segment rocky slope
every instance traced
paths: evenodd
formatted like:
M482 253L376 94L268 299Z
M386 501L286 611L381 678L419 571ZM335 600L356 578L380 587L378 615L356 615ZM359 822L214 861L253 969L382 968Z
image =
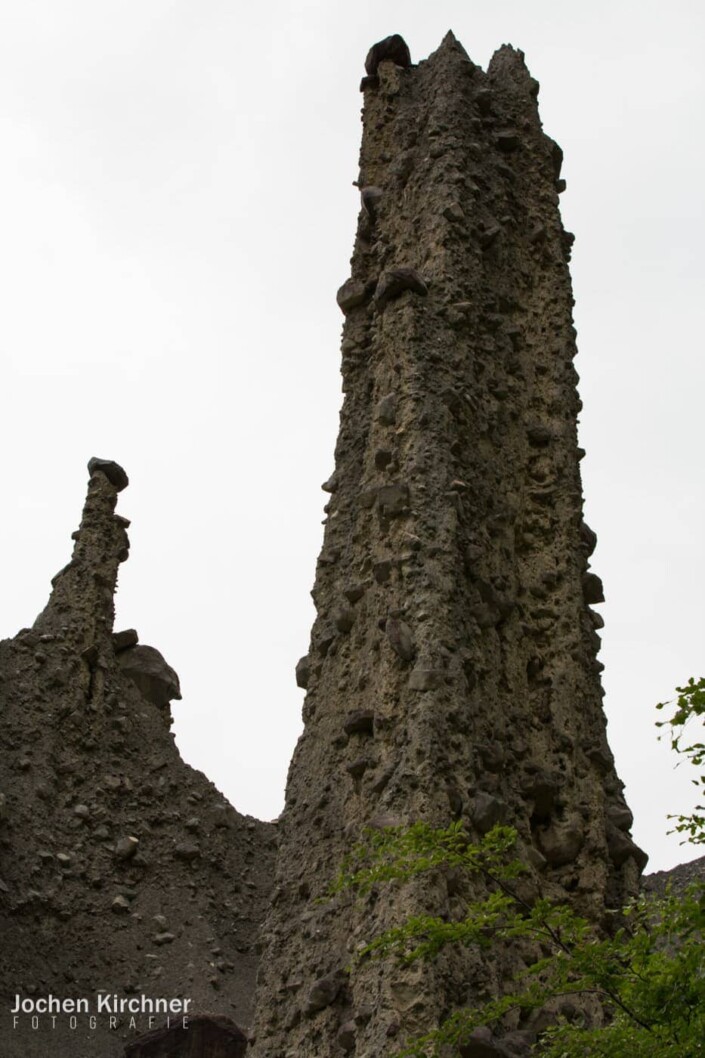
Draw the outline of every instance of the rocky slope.
M647 894L662 897L669 890L676 895L680 895L694 882L705 884L705 856L681 864L669 870L660 871L645 876L643 880L643 889Z
M127 521L114 512L118 492L128 480L115 463L91 460L88 495L70 563L54 578L51 599L33 626L0 645L0 790L3 795L0 828L0 921L2 930L0 1052L6 1058L112 1058L123 1053L124 1040L148 1029L147 1015L137 1015L133 1028L124 1014L112 1030L107 1014L99 1016L94 1030L84 1014L72 1030L66 1017L41 1016L36 1030L29 1015L20 1015L17 1029L9 1012L17 994L29 1001L48 997L90 997L93 1013L98 989L119 997L189 997L189 1010L228 1014L245 1027L250 1023L256 959L255 938L267 902L275 849L275 827L238 814L204 776L182 762L172 736L169 700L179 697L178 678L155 649L137 644L134 632L113 633L113 599L119 563L128 558Z

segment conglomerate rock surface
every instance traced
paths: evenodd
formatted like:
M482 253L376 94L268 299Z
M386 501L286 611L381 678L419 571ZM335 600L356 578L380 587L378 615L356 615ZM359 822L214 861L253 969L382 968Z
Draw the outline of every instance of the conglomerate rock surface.
M342 350L344 400L324 540L313 594L317 609L309 653L296 667L299 684L306 687L305 727L290 768L272 908L262 935L254 1051L258 1058L327 1058L339 1052L378 1058L410 1034L430 1029L453 1008L501 991L531 952L455 953L430 966L354 962L354 952L380 929L400 923L413 913L459 914L470 891L437 876L371 894L363 905L346 895L325 899L327 886L365 826L461 821L477 837L501 820L517 827L533 893L567 901L599 925L635 891L646 858L629 837L631 819L605 735L598 652L602 584L588 566L596 536L584 522L576 427L579 410L568 260L573 237L563 229L558 208L561 150L542 130L537 108L538 87L518 50L503 45L483 73L450 33L430 59L410 66L399 43L372 53L366 75L359 184L362 205L350 276L337 295L345 317ZM532 1024L507 1024L515 1048L530 1045ZM478 1045L484 1054L496 1053L491 1038Z
M127 521L113 512L122 480L100 464L93 471L71 563L54 578L51 600L34 625L0 644L0 792L4 795L0 834L0 1005L0 1053L3 1058L117 1058L126 1039L165 1023L163 1012L150 1026L147 1014L120 1015L112 1029L107 1014L100 1014L94 1029L81 1013L73 1030L64 1014L55 1019L43 1014L34 1030L30 1014L20 1014L15 1029L11 1012L17 994L26 999L88 997L95 1014L99 989L121 1000L160 997L189 999L188 1013L207 1011L230 1016L244 1026L250 1024L256 961L256 933L266 907L274 858L275 827L238 814L202 774L183 763L173 742L169 701L179 696L178 678L155 649L138 646L135 632L113 634L113 599L119 563L128 556Z

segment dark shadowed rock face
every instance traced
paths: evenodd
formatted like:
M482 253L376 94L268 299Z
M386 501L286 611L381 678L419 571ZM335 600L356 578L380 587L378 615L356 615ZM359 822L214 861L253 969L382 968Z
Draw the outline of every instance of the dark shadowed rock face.
M190 997L190 1010L210 1010L249 1025L257 961L256 934L267 903L274 858L275 827L238 814L208 780L181 760L170 731L169 700L179 697L178 677L154 648L138 646L134 630L112 638L113 596L119 563L127 557L126 520L114 513L123 478L94 464L71 562L56 578L49 603L34 625L0 644L0 902L2 957L0 964L0 1053L3 1058L118 1058L126 1040L149 1028L146 1017L138 1017L132 1030L125 1016L113 1032L103 1016L93 1032L82 1022L71 1032L62 1016L53 1031L46 1018L39 1031L31 1031L28 1018L14 1031L8 1013L14 996L90 997L93 1005L99 988L119 997Z
M502 988L524 966L522 952L455 952L428 966L354 962L353 953L376 932L416 914L459 915L468 892L431 877L371 895L366 902L324 896L346 853L369 825L460 822L476 837L501 820L519 830L519 855L532 864L530 891L569 903L601 927L613 919L608 913L636 892L645 857L628 836L631 819L605 735L598 659L602 582L588 567L596 536L583 522L572 297L567 263L573 238L563 228L558 207L562 151L543 131L537 109L538 86L517 49L503 45L483 72L449 33L433 56L413 67L400 37L375 44L367 57L360 170L361 207L351 270L338 295L345 318L342 347L343 405L334 471L326 485L328 520L313 593L317 611L308 654L297 667L305 726L289 772L274 904L263 929L254 1050L258 1058L329 1058L338 1048L371 1058L436 1025L441 1014ZM533 1025L506 1024L500 1036L481 1034L468 1043L468 1055L523 1053L531 1043Z
M189 1018L186 1026L180 1021L175 1025L158 1029L134 1041L125 1048L125 1058L243 1058L247 1047L247 1038L237 1025L228 1018L205 1015L199 1015Z

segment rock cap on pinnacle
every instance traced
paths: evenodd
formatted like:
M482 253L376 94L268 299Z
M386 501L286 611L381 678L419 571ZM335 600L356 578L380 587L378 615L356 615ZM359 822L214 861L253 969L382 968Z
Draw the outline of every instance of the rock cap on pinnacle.
M365 65L366 73L371 76L377 75L379 64L383 61L390 61L403 68L409 68L411 64L411 58L408 46L400 34L393 34L374 44L370 49L366 58Z
M92 457L88 462L87 467L91 477L97 470L103 473L118 492L126 488L129 483L129 479L125 471L117 462L96 457Z

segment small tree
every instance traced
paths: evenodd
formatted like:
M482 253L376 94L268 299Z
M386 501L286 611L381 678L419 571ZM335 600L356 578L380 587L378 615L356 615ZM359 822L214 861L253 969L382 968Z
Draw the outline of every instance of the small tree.
M508 993L472 1008L458 1009L435 1030L407 1042L397 1058L426 1058L462 1044L478 1026L499 1023L511 1011L541 1009L551 1000L573 996L596 996L605 1011L606 1024L591 1028L582 1019L560 1020L540 1036L535 1053L553 1058L704 1058L705 1046L705 885L696 882L681 897L668 892L661 901L643 897L622 911L622 925L612 938L599 937L591 924L566 907L541 898L529 903L518 894L515 882L527 869L514 854L518 834L510 827L496 827L479 842L471 842L460 822L439 830L419 822L410 828L391 828L366 834L366 841L349 857L334 889L351 888L361 893L393 880L404 881L425 872L451 868L467 876L481 875L487 896L465 904L463 918L450 922L433 915L419 915L371 940L359 958L395 957L407 963L435 958L448 944L492 949L526 940L540 942L541 956L516 979ZM669 726L672 748L698 768L705 764L705 745L699 740L686 745L685 726L705 715L705 680L691 681L677 692L675 703L675 712L658 726ZM705 807L699 806L691 816L676 816L676 829L692 844L705 843ZM693 781L701 788L705 785L705 774Z
M661 710L675 703L676 709L667 720L657 723L659 727L668 726L670 730L671 747L678 754L684 756L696 769L705 767L705 743L698 741L687 744L686 729L688 729L688 737L695 721L702 720L705 716L705 678L701 678L696 682L692 677L684 687L676 689L678 696L675 702L658 703L657 709ZM705 805L699 804L690 815L677 815L669 817L678 821L674 830L687 836L686 841L691 844L705 844ZM701 796L705 796L705 773L702 772L691 781L699 789Z

